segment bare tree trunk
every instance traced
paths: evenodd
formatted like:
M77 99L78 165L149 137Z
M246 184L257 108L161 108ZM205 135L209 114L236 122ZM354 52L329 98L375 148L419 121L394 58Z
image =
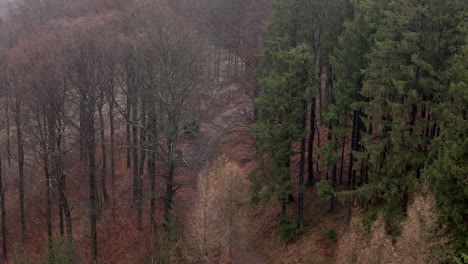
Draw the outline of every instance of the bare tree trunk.
M52 196L51 192L52 190L52 186L51 175L49 169L48 161L46 160L44 164L44 172L46 181L45 181L46 203L46 221L47 231L48 243L49 249L52 249L53 244L52 237L53 234L51 217L52 217Z
M97 196L96 171L96 147L95 124L94 116L95 102L91 97L87 103L86 112L86 139L85 141L86 151L88 155L89 173L89 194L90 210L91 242L91 248L93 261L97 263L98 253L97 228L96 226L98 213ZM82 96L85 98L88 96Z
M236 52L234 54L234 78L235 76L236 80L239 75L240 70L239 67L239 48L241 44L240 37L236 36Z
M58 152L61 155L57 159L57 169L59 177L58 184L59 182L59 197L61 208L61 213L63 213L65 217L67 237L68 240L71 241L73 240L72 232L72 228L71 211L68 202L66 183L66 175L64 172L64 165L61 146L61 138L58 141Z
M7 237L6 220L6 216L5 195L5 188L3 184L2 165L1 155L0 158L0 198L1 216L1 220L2 246L3 255L2 257L4 261L7 261Z
M147 165L148 169L148 173L150 180L151 195L150 200L150 225L152 233L155 233L157 225L156 222L155 208L156 206L156 170L157 148L157 132L156 109L154 109L149 111L149 134L148 139L149 145L148 149L149 149L148 161Z
M228 78L231 77L231 73L233 68L233 58L232 60L233 53L231 49L228 50L228 55L227 72L227 76Z
M131 104L130 95L127 95L126 104L126 151L126 167L127 169L131 169L131 153L132 153L130 148L131 144L131 130L130 126L131 126L130 122L131 108Z
M84 102L80 101L79 108L79 118L80 122L79 127L79 139L80 157L80 161L82 161L86 159L85 146L85 142L86 130L85 126L86 120L86 107L84 104Z
M156 217L155 213L156 207L156 159L156 153L154 153L154 150L150 150L151 152L148 156L148 160L147 164L148 168L148 173L150 180L151 189L150 206L150 223L151 233L154 233L156 230Z
M46 221L47 231L48 247L50 251L53 250L53 230L51 218L52 218L52 184L51 175L49 170L49 166L47 158L46 158L44 162L44 170L46 181L46 189L45 187L46 195ZM54 263L55 259L54 254L48 254L48 260L50 263Z
M96 185L96 162L95 147L94 130L94 120L89 128L89 132L94 135L87 135L91 138L88 139L89 163L90 187L90 216L91 230L92 252L93 260L97 260L98 253L97 240L97 230L96 226L97 218L97 198L96 194L97 190Z
M11 129L10 124L10 119L9 108L8 104L5 104L6 116L6 132L7 136L6 140L6 144L7 158L8 166L11 167L11 142L10 137L11 139L10 133Z
M218 45L215 44L215 83L217 84L219 83L220 75L220 65L221 61L220 57L220 53Z
M105 202L108 201L109 197L107 189L107 184L106 180L107 176L107 155L106 148L105 129L104 120L103 116L102 109L104 102L103 98L101 96L101 101L99 106L98 111L100 126L100 137L101 141L102 159L101 183L102 195Z
M150 179L151 196L150 199L150 227L153 234L156 230L156 217L155 213L156 201L156 154L155 149L152 149L150 154L149 155L147 166L148 166L148 172Z
M132 100L132 129L133 143L132 147L133 159L133 199L134 207L138 201L138 183L139 179L138 178L140 177L138 169L139 169L139 161L138 163L139 156L139 152L137 148L138 140L138 129L137 124L138 116L137 101L136 94L134 94Z
M64 186L61 186L60 197L63 212L65 216L67 239L71 242L73 238L72 233L72 229L71 212L68 204L68 200L66 194L65 185L65 181L64 176L62 176L63 180L62 179L63 183L60 184Z
M59 202L59 224L60 232L60 236L64 236L65 231L64 224L64 217L63 206L61 202Z
M47 204L46 209L46 214L47 234L49 245L49 249L52 249L53 245L52 207L53 183L56 178L58 171L56 165L56 160L58 153L56 146L56 141L58 140L58 136L55 129L56 127L55 118L57 113L55 113L52 111L48 111L45 118L47 123L47 128L44 128L44 135L47 134L47 138L44 136L42 145L43 144L42 148L46 151L45 155L43 159L45 177L46 179L45 184L46 200ZM60 235L63 236L63 224L62 205L59 201L59 217ZM53 254L49 254L50 259L49 260L50 262L54 262L53 258ZM40 119L38 117L38 122Z
M173 192L174 192L173 185L173 179L175 166L173 156L174 155L173 150L169 150L168 165L168 172L166 182L165 206L165 209L164 218L167 224L171 221L170 212L172 208Z
M21 109L20 104L17 97L16 99L15 112L15 120L17 140L17 149L18 161L19 181L19 185L20 207L20 217L21 227L23 238L25 238L26 234L25 212L24 211L25 204L24 197L25 193L24 186L24 151L22 127L21 118Z
M110 133L110 150L111 170L112 192L112 214L114 221L115 219L115 134L114 113L114 106L115 100L114 95L114 91L111 91L110 99L108 103L109 111Z
M141 107L140 120L141 118L140 140L139 144L140 148L140 153L139 166L138 170L139 174L137 180L137 189L138 193L137 204L137 227L141 232L142 228L143 200L143 176L144 168L146 157L146 133L145 129L146 125L146 103L144 98L142 98L141 103Z

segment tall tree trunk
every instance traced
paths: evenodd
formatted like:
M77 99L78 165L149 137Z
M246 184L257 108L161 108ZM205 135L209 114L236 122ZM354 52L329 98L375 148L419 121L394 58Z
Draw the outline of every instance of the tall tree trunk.
M58 139L57 146L58 152L61 155L57 157L57 169L59 177L58 181L59 189L59 198L62 211L65 217L66 229L67 235L67 239L72 242L73 238L72 233L72 228L71 211L69 206L67 193L66 182L66 175L64 172L64 163L62 153L62 146L61 139Z
M155 212L156 206L156 156L156 151L155 149L151 149L151 154L150 152L147 165L148 167L148 172L150 180L151 195L150 200L150 226L153 234L156 230L156 216Z
M173 192L174 192L173 183L173 179L175 167L173 156L174 155L173 150L169 150L168 165L168 172L166 182L165 206L164 218L166 222L166 224L170 222L171 220L170 212L172 208Z
M66 188L65 186L66 184L64 175L62 175L62 181L60 189L60 199L62 206L63 211L65 218L66 226L67 238L70 242L71 241L73 240L72 231L72 227L71 212L68 203L68 199L66 195Z
M103 98L101 96L100 104L98 110L99 119L100 125L100 137L101 143L102 157L102 161L101 182L101 187L104 201L108 201L109 197L107 189L107 184L106 180L107 176L107 156L106 147L105 130L104 119L102 111L103 106L104 102Z
M21 109L20 104L17 97L15 108L15 123L16 127L17 145L18 164L19 180L19 187L20 209L20 217L21 227L23 238L25 238L26 234L25 212L24 211L25 204L24 197L25 193L24 186L24 151L22 127L21 116Z
M332 127L332 126L331 122L328 122L327 129L327 142L331 142L333 141L333 137L331 133ZM325 168L327 169L326 174L326 179L329 180L330 176L330 169L329 167Z
M333 164L331 172L331 181L333 190L335 190L336 185L337 173L337 167L336 163L334 164ZM333 128L333 126L331 122L328 122L328 131L327 140L332 141L334 140L336 143L336 137L334 136L332 136L331 132ZM332 198L330 202L330 212L333 212L335 207L335 197L332 197ZM328 178L328 170L327 172L327 180Z
M333 191L335 190L336 186L337 169L337 165L335 164L332 169L332 187ZM335 208L335 203L336 203L335 199L336 199L334 195L331 199L330 210L330 212L334 212Z
M156 170L157 148L157 132L156 109L154 109L149 111L149 134L148 138L149 146L148 162L147 165L148 169L148 173L150 180L151 195L150 198L150 225L152 233L155 233L157 225L156 222L156 216L155 212L156 202Z
M114 113L114 106L115 100L114 95L114 91L112 90L111 92L110 99L108 103L109 111L110 133L110 152L111 170L112 192L112 214L114 221L115 219L115 134Z
M367 185L368 181L368 161L370 158L370 153L368 152L366 161L362 163L361 170L361 175L364 175L365 182ZM370 122L367 133L368 133L369 136L372 136L373 133L372 122ZM363 129L365 129L364 127Z
M6 116L6 144L7 158L8 166L11 167L11 142L10 138L11 138L10 134L11 132L10 119L9 108L8 104L5 104Z
M287 216L287 201L285 200L286 201L282 201L281 213L281 217L283 218Z
M145 131L146 123L146 103L144 98L142 98L141 103L141 110L140 117L141 121L140 123L141 127L140 132L140 143L139 141L140 152L139 167L138 169L139 173L137 181L138 194L137 203L137 228L142 231L142 225L143 203L143 176L144 168L146 157L146 129Z
M94 115L95 103L91 97L87 103L86 132L86 151L88 155L89 173L89 194L90 210L91 242L91 250L93 261L97 263L98 253L97 226L96 228L98 214L97 195L96 172L96 147L95 124ZM82 96L85 98L88 96Z
M346 139L346 135L344 135L342 139L341 159L340 168L340 173L339 184L342 184L343 180L344 165L345 151Z
M314 177L313 164L313 145L315 137L315 132L316 118L315 113L316 103L316 99L315 97L311 99L310 119L309 130L308 152L307 165L308 170L308 174L307 185L313 185L315 181Z
M218 84L219 82L220 69L220 65L219 50L218 45L215 44L214 47L215 47L214 56L214 75L215 84Z
M47 134L47 137L44 136L43 140L42 147L45 152L43 159L45 179L46 207L46 218L47 234L49 245L49 249L52 249L53 245L53 241L52 238L53 234L52 219L52 194L54 177L56 176L57 172L55 165L55 160L57 153L55 147L55 140L57 139L57 135L55 133L54 118L56 113L50 112L52 113L47 113L46 121L43 123L47 123L47 128L44 127L44 135ZM60 220L60 227L61 235L63 235L63 223L61 211L61 204L59 203L60 208L59 212ZM49 257L53 257L53 254L49 254ZM53 259L50 259L50 263L54 261Z
M327 95L326 90L328 89L327 86L328 79L327 76L327 70L326 66L321 63L320 64L320 76L319 74L320 83L318 91L319 99L319 111L320 120L322 120L322 114L323 108L327 105L326 98L327 100ZM322 122L319 123L323 124Z
M227 76L228 78L231 77L231 74L233 67L232 68L233 64L232 54L233 54L232 50L229 49L227 52L228 52L228 56L227 71Z
M60 236L64 236L65 232L64 221L64 213L63 206L60 200L59 203L59 224L60 232Z
M86 106L84 102L80 100L79 107L79 121L80 119L79 126L79 141L80 157L80 161L82 161L86 159L86 155L85 151L86 145L85 147L86 127Z
M351 147L349 155L349 162L348 181L348 188L353 189L354 189L354 185L353 178L355 171L353 170L354 162L354 157L353 152L355 149L355 145L357 126L357 112L355 109L353 113L352 135L351 136Z
M316 122L315 126L317 134L317 149L320 149L320 140L321 142L320 132L317 122ZM316 162L316 172L318 176L320 172L320 167L319 162ZM320 155L318 152L318 156L317 159L320 160Z
M304 228L304 180L305 160L306 142L306 136L304 135L301 139L300 162L300 168L298 184L299 189L298 198L298 211L297 226L300 230ZM302 128L305 132L306 128L307 118L307 101L304 100L303 103L302 124Z
M7 237L6 220L6 216L5 195L5 188L3 184L2 165L2 160L0 155L0 197L1 217L1 224L2 244L2 248L3 254L2 259L7 262L7 254L8 256L7 247Z
M53 246L52 235L53 237L52 222L52 190L52 183L51 176L47 159L44 162L45 185L46 199L46 223L47 231L48 245L50 250L51 250Z
M138 115L138 111L137 107L138 107L137 101L136 94L134 94L132 100L132 131L133 143L132 147L133 159L133 202L134 206L136 206L138 202L138 183L140 175L139 174L139 165L138 158L139 160L138 141L138 129L137 125Z
M46 201L47 199L46 206L46 222L47 230L48 248L50 252L53 252L53 230L51 218L52 216L52 183L51 176L48 165L48 161L46 160L45 162L44 171L46 179ZM55 254L49 254L51 253L47 254L48 260L51 263L55 263Z
M249 122L255 123L259 118L259 110L255 102L256 99L260 96L260 92L261 88L256 77L255 70L255 66L256 62L255 61L250 63L245 63L245 71L243 79L244 84L247 90L247 93L251 102L251 104L253 108L252 114L252 118Z
M126 117L125 115L126 121L126 167L127 169L131 169L131 164L132 152L130 147L131 145L131 126L130 122L131 108L131 103L130 96L132 95L127 94L126 103Z
M98 253L97 238L97 230L96 226L98 210L97 205L97 198L96 191L97 193L96 182L96 172L95 151L93 141L94 140L90 139L89 154L89 164L90 186L90 216L91 230L92 252L93 260L97 260Z
M356 188L356 176L357 172L356 171L353 167L354 166L354 162L356 162L356 157L354 157L353 152L358 151L361 149L360 143L361 137L361 133L365 127L363 122L361 118L363 114L361 110L355 110L353 113L353 129L351 143L351 149L349 157L350 157L349 166L349 186L352 190Z

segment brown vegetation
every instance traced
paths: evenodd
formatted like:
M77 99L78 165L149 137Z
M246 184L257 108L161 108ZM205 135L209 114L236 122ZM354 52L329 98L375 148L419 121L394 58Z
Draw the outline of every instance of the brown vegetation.
M398 237L393 238L387 233L384 222L380 216L373 224L370 231L366 231L364 227L360 216L353 217L349 231L345 233L339 244L337 252L337 263L396 263L412 263L416 264L431 263L444 263L450 259L444 247L448 238L443 236L437 221L437 215L434 211L434 200L429 193L421 193L416 195L408 209L408 217L401 225L401 233Z

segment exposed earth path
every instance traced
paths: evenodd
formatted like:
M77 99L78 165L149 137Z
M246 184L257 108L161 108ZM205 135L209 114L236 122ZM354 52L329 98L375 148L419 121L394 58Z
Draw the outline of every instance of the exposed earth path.
M185 151L185 156L191 157L190 161L192 169L189 173L188 182L185 183L189 197L186 198L194 202L197 194L197 183L200 173L204 173L203 168L209 166L215 155L220 143L225 136L245 118L243 114L244 110L252 108L247 101L244 103L228 103L221 106L210 122L201 122L200 129L197 137L189 146ZM258 264L267 263L261 255L252 247L241 236L236 234L233 243L233 253L234 263L253 264Z

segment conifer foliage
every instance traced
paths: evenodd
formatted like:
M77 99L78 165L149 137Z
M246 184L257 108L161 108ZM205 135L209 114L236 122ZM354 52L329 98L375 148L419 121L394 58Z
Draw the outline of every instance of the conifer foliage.
M313 92L315 77L313 70L314 58L310 47L302 36L306 24L298 19L306 18L300 8L299 2L289 3L276 3L276 16L269 26L264 51L260 57L261 65L259 69L260 82L263 88L261 95L256 101L260 114L259 120L253 125L252 129L256 142L259 157L262 162L264 177L264 183L267 187L263 193L266 198L274 195L282 204L282 215L284 224L287 216L286 205L293 193L295 184L290 174L291 160L296 154L293 145L295 141L301 140L301 167L298 182L298 211L297 228L302 229L304 225L303 220L303 204L304 168L305 162L304 157L307 102ZM290 15L284 15L283 11Z
M399 233L398 224L406 217L409 199L425 185L430 186L440 214L440 224L452 232L452 243L458 251L467 247L466 208L468 196L466 185L467 141L467 47L466 14L463 1L413 0L335 1L275 1L275 11L268 27L258 70L262 87L261 96L256 102L262 114L252 130L257 143L262 184L255 186L265 194L274 194L283 204L283 218L286 211L285 206L294 189L302 190L302 148L296 153L304 134L314 135L316 127L304 125L305 109L309 108L308 100L318 95L321 124L328 128L327 141L319 141L318 164L323 167L318 176L321 180L317 190L334 206L335 196L351 197L359 201L359 206L372 212L381 211L386 224L386 231L394 235ZM299 165L299 182L294 182L292 161L297 153L301 154ZM334 190L338 183L343 183L345 192ZM315 118L315 101L312 102L310 114ZM304 191L299 191L297 207L301 209L301 195ZM340 180L336 181L338 167L341 172ZM348 172L348 177L343 179L343 172ZM313 148L308 148L310 158Z

